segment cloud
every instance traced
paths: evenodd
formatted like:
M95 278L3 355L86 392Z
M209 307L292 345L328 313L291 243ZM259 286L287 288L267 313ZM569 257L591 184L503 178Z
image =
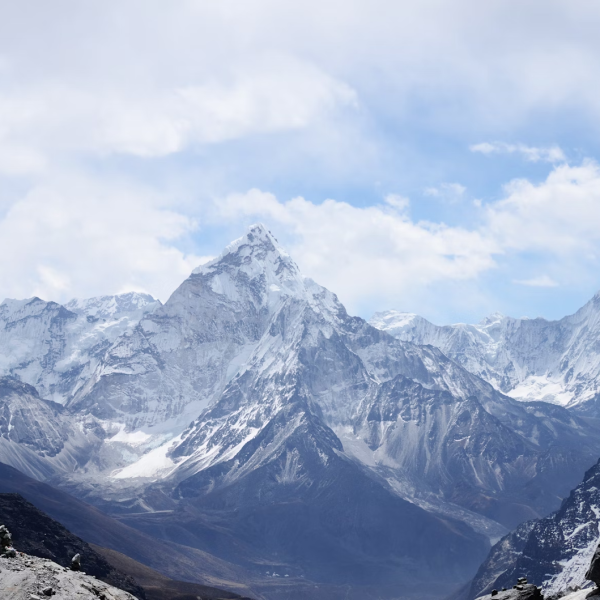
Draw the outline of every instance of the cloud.
M164 206L166 200L148 189L120 186L116 189L108 183L71 178L67 181L58 179L36 187L14 204L0 220L0 255L6 258L0 262L1 296L23 298L35 295L50 300L65 301L75 296L89 296L133 290L146 291L166 300L170 294L203 258L177 250L176 243L195 229L197 225L187 217Z
M436 187L429 187L424 190L425 195L445 200L449 202L457 202L462 198L466 190L466 187L458 183L443 183Z
M479 221L470 228L413 220L407 215L408 199L389 196L379 205L360 207L329 199L319 205L300 197L281 202L274 195L254 189L242 194L231 194L215 202L213 217L216 221L243 223L263 219L282 237L304 273L337 292L353 311L367 305L388 306L413 299L430 287L445 283L475 281L500 265L510 266L512 261L533 260L554 273L563 273L560 279L567 279L569 274L587 278L599 268L600 256L600 168L596 163L588 161L577 167L556 165L545 180L537 184L521 179L506 184L502 198L479 209ZM511 280L519 285L550 288L559 285L552 276L545 274L534 278Z
M384 201L389 205L395 209L400 212L406 211L410 205L410 199L401 195L397 194L389 194L384 197Z
M539 139L539 130L569 149L580 141L559 136L561 131L587 131L596 140L599 126L600 10L594 3L532 0L514 17L514 7L498 0L488 2L427 0L415 3L374 0L278 2L262 0L208 2L201 0L79 2L22 0L4 5L0 29L0 250L6 258L0 266L0 283L4 294L20 297L36 294L57 299L137 288L165 297L201 258L193 255L219 251L199 237L226 224L241 231L250 220L266 219L295 255L305 271L355 305L399 303L439 284L479 282L498 265L509 283L513 277L510 260L535 254L536 266L520 265L514 272L543 273L562 283L575 267L594 274L600 245L594 226L598 221L598 168L593 162L570 168L559 146L538 147L524 143L484 142L471 149L487 155L506 153L549 166L550 176L540 183L518 179L499 192L462 177L482 163L476 156L449 156L448 148L465 148L465 140ZM485 202L442 208L456 226L449 226L422 203L405 196L414 189L451 203L465 197L467 185ZM204 205L213 196L224 200L220 210ZM373 202L383 189L399 192ZM254 188L278 192L236 193ZM300 191L309 199L290 199Z
M498 154L517 154L521 156L526 160L532 162L543 162L558 163L565 162L566 158L562 150L557 145L546 147L534 147L523 144L510 144L502 142L483 142L469 147L472 152L480 153L485 155Z
M600 230L597 225L600 221L600 168L596 162L588 161L579 166L561 165L554 167L546 179L538 184L522 179L514 180L505 187L505 198L488 206L485 213L487 234L495 239L505 251L535 252L548 258L564 261L577 261L596 260L600 255Z
M540 287L544 288L557 287L559 284L547 275L542 275L530 279L524 280L513 280L513 283L526 286L535 287Z
M494 266L495 242L482 236L479 232L427 222L414 222L407 217L405 210L408 203L403 199L399 202L388 196L385 204L360 208L343 202L328 200L318 205L299 197L281 203L274 195L254 189L244 194L232 194L215 203L215 219L248 221L262 219L270 224L275 232L281 232L290 251L304 273L339 294L352 310L357 310L377 298L379 304L419 290L434 282L472 279Z
M212 144L252 135L302 129L335 109L356 106L356 94L349 86L327 75L314 66L289 57L263 57L246 65L196 83L171 87L130 90L125 86L119 89L74 87L55 83L35 84L7 92L0 89L0 108L4 121L0 131L0 171L10 174L42 171L55 154L83 154L101 155L120 153L149 158L177 153L194 144Z

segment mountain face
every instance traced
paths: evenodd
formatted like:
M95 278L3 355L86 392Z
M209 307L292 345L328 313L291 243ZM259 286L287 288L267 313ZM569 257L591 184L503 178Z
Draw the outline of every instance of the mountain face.
M73 471L87 463L90 457L101 447L105 433L100 424L92 417L83 415L76 418L68 414L62 406L54 402L40 398L35 388L12 377L0 377L0 458L10 463L28 475L41 479L46 479L58 473Z
M516 402L436 347L401 340L347 313L335 295L304 276L266 228L256 225L211 262L195 270L164 305L131 305L108 298L60 306L35 300L11 304L7 337L13 345L24 335L33 357L30 369L23 360L6 372L37 387L42 397L61 397L53 419L39 408L41 429L52 428L67 448L76 434L84 437L74 465L61 469L24 440L7 437L10 452L0 449L0 459L21 469L23 463L47 464L55 482L145 532L207 552L253 573L286 574L295 593L310 579L328 597L345 596L349 581L362 597L393 596L400 584L408 596L435 570L442 594L471 576L489 543L520 522L551 513L600 454L600 436L590 423L565 408L542 402ZM17 364L9 352L1 364Z
M498 390L519 400L550 402L571 408L584 415L599 416L600 367L600 292L575 314L556 321L541 319L517 319L495 314L476 325L458 324L439 327L414 314L389 311L375 314L369 323L401 340L421 344L431 344L470 371L492 384Z
M73 300L64 306L34 298L27 300L5 300L0 305L0 376L13 376L35 387L41 396L64 405L89 378L103 353L115 340L136 325L142 315L155 309L160 303L147 294L129 293L118 296L108 296L81 301Z
M525 575L529 581L543 587L544 594L557 597L567 590L590 584L584 578L600 539L600 461L586 473L582 483L573 490L557 512L543 519L523 524L493 547L488 558L481 566L472 584L470 596L474 598L492 589L507 585L518 576Z

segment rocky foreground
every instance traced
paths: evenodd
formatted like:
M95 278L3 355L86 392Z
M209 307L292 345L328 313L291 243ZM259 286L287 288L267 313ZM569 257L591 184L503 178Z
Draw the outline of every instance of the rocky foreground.
M591 600L600 600L600 544L598 544L585 575L585 583L581 586L576 586L572 588L563 589L557 593L547 595L545 600L586 600L588 597ZM528 583L527 577L521 577L511 589L503 588L501 590L495 589L489 594L481 596L476 600L544 600L544 596L540 587Z
M0 557L0 598L15 600L41 600L49 598L56 600L138 600L134 596L127 592L114 587L80 571L75 571L61 566L51 560L34 557L17 551L14 557Z

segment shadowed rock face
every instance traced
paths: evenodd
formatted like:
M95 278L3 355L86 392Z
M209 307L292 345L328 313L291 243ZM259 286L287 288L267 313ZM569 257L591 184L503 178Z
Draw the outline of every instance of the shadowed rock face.
M586 579L595 582L596 586L600 588L600 543L597 548L591 561L589 570L586 572L585 577Z
M582 483L574 489L559 510L546 518L524 524L496 544L480 568L472 584L470 597L474 598L491 589L509 585L517 576L526 575L529 581L541 587L547 596L556 596L568 590L588 585L587 580L598 581L599 577L598 558L598 541L600 534L600 461L588 471Z

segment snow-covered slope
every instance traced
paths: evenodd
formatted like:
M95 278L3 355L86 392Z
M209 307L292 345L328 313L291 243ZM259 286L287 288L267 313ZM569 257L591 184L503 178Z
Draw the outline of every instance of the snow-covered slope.
M58 473L71 472L86 463L89 459L101 446L105 433L94 417L82 415L76 418L69 416L61 405L40 398L35 388L10 377L0 377L0 462L11 465L23 472L38 479L49 478Z
M569 590L592 585L584 578L600 539L600 461L586 473L582 483L574 489L558 511L546 518L525 524L502 540L492 549L488 558L481 566L471 588L471 597L474 598L489 590L507 585L519 576L525 575L533 583L543 587L544 594L557 597Z
M446 326L437 326L416 315L394 311L378 313L369 321L372 325L402 340L420 344L431 344L475 374L489 382L499 390L519 400L540 400L573 408L584 413L596 415L598 411L598 396L600 389L600 292L575 314L556 321L541 319L516 319L495 313L476 325L458 324Z
M155 309L160 303L147 294L128 293L121 295L71 301L64 306L34 298L26 300L4 300L0 306L0 375L10 375L34 386L43 397L64 404L70 399L90 376L104 352L117 338L133 328L145 314Z

